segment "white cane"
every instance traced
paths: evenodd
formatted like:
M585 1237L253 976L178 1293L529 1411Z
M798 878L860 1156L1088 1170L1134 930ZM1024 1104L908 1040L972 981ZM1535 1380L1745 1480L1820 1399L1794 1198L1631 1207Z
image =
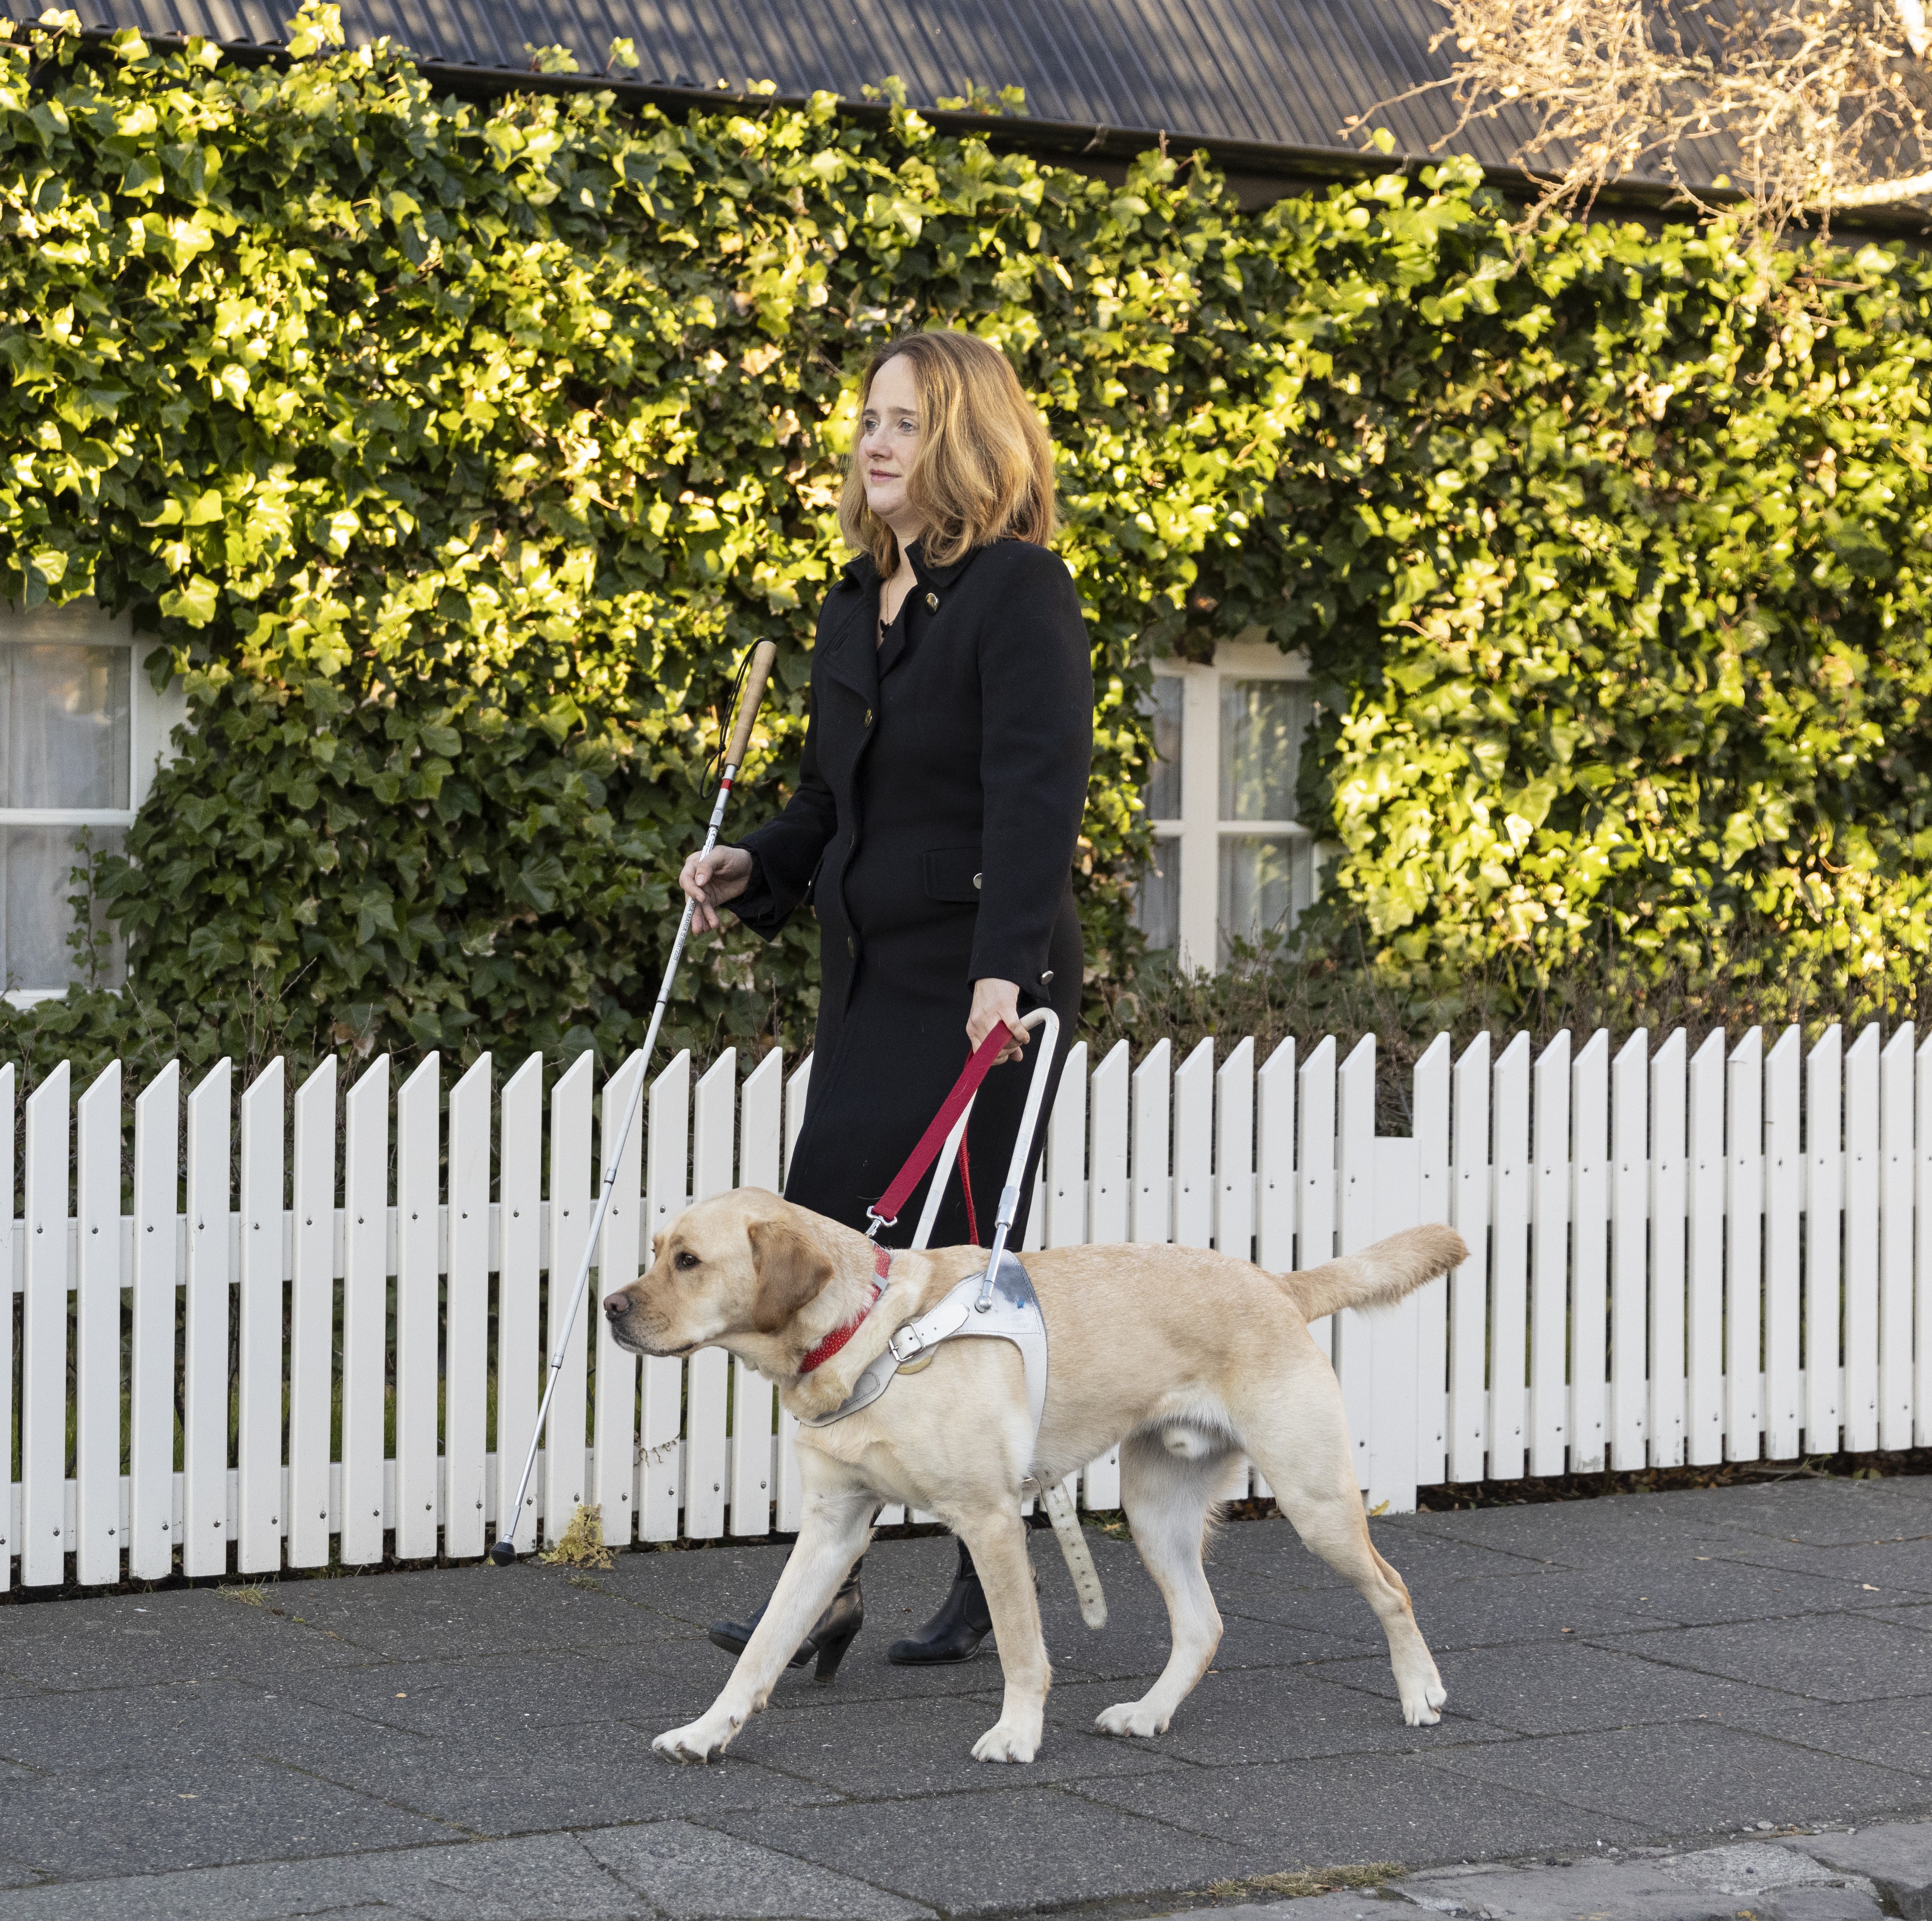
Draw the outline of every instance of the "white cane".
M500 1534L490 1550L490 1557L498 1565L508 1565L517 1558L514 1535L526 1500L552 1400L566 1360L568 1341L586 1290L598 1237L615 1189L621 1157L640 1106L650 1063L690 929L695 902L687 898L640 1054L639 1068L619 1131L606 1142L599 1192L592 1216L568 1309L554 1338L547 1379L515 1499L500 1520ZM776 653L776 644L765 641L754 648L700 858L713 851Z

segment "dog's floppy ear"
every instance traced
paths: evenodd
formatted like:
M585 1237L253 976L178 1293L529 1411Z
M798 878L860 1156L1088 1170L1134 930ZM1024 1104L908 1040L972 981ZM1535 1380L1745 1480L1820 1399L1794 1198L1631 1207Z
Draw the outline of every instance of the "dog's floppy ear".
M834 1274L831 1261L789 1223L782 1220L754 1220L747 1227L758 1286L753 1308L753 1328L759 1334L771 1334L779 1331L820 1292Z

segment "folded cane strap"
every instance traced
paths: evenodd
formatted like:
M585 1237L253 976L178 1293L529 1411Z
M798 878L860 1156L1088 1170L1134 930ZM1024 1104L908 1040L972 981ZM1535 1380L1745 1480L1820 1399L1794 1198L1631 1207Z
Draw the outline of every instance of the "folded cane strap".
M886 1191L867 1213L879 1226L895 1223L920 1180L932 1165L952 1127L974 1098L988 1072L1011 1037L1004 1022L995 1026L970 1058L921 1139Z

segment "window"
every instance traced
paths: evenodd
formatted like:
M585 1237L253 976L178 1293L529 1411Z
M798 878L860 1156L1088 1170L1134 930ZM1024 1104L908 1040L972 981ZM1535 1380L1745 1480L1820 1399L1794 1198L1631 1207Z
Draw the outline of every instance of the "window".
M1155 851L1137 899L1136 919L1154 947L1178 952L1186 965L1225 964L1232 942L1289 930L1314 899L1318 884L1318 847L1313 834L1294 818L1300 751L1313 713L1304 668L1266 641L1244 640L1220 647L1213 666L1162 663L1149 706L1157 763L1142 796L1155 831Z
M86 848L118 851L175 722L185 716L179 698L157 698L136 661L136 645L127 622L108 619L92 602L24 612L0 606L0 972L8 998L24 1002L62 992L88 973L69 943L74 923L73 871ZM123 962L117 940L106 953L102 984L118 983ZM100 931L112 932L104 915Z

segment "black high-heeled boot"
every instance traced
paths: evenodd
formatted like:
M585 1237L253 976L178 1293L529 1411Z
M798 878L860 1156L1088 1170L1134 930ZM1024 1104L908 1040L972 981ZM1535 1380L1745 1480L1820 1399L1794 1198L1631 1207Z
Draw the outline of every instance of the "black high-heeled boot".
M952 1588L937 1613L914 1635L893 1643L887 1651L887 1660L898 1664L932 1664L961 1662L973 1658L992 1625L982 1583L964 1539L958 1542L958 1564Z
M830 1682L863 1622L863 1605L860 1582L863 1556L854 1564L832 1599L787 1664L790 1668L800 1667L816 1656L815 1679L823 1683ZM744 1623L725 1619L713 1623L708 1631L712 1644L735 1656L741 1654L770 1604L768 1599Z

